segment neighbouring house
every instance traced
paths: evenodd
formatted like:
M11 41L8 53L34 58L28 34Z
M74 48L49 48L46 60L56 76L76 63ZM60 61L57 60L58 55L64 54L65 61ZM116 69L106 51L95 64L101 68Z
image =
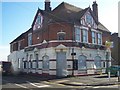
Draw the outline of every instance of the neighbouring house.
M33 21L33 22L29 30L23 33L15 39L10 43L10 55L8 56L8 60L12 62L12 66L15 74L21 72L38 74L47 75L53 75L63 77L61 76L76 75L85 75L94 74L105 73L105 69L111 65L111 52L110 48L105 46L106 41L110 41L111 32L101 23L100 22L98 16L98 5L95 0L95 2L93 2L92 9L88 7L84 9L74 6L65 2L63 2L57 6L57 7L52 10L50 4L50 0L45 0L45 10L38 9Z
M120 50L120 37L118 37L118 33L113 33L111 36L111 40L113 43L113 47L111 49L111 57L112 55L111 64L114 65L120 65L119 61L120 62L119 56L120 56L119 54Z

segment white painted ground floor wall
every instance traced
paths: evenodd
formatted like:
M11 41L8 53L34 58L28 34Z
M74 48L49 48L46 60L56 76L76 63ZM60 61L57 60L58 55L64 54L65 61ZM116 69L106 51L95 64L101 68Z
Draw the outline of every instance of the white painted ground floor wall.
M108 60L106 60L106 50L92 49L85 48L73 47L67 47L61 44L59 46L55 47L40 49L35 48L35 49L31 51L27 51L25 52L24 50L12 52L9 56L9 61L13 62L12 63L13 69L15 73L21 72L32 73L44 74L53 75L61 76L72 75L72 74L77 75L95 74L100 73L105 73L105 68L108 66L106 65L111 66L111 54L109 54ZM73 59L74 61L74 62L77 67L76 66L74 72L73 70ZM77 54L73 56L71 54L73 49L71 48L74 48L74 52ZM58 60L62 60L60 61L58 63ZM64 62L60 62L63 60L64 60ZM97 62L99 61L100 58L100 62ZM61 57L59 56L60 54L61 56ZM97 61L94 60L99 60ZM110 53L110 51L108 52ZM77 60L77 64L76 62ZM65 54L62 54L63 53Z

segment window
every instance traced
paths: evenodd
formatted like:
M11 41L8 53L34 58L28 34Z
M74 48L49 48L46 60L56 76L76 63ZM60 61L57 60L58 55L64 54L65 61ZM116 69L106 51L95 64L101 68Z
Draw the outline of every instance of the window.
M96 32L92 31L92 43L94 44L98 43L96 41Z
M49 70L49 57L47 55L43 57L43 70Z
M38 64L38 68L42 69L42 62L39 61Z
M27 61L22 62L25 64L23 65L25 70L27 67Z
M38 54L35 55L36 64L36 68L38 68Z
M98 33L98 44L102 45L100 44L102 44L102 34L100 33Z
M22 67L24 70L24 58L22 58Z
M35 70L36 66L36 62L34 60L32 63L32 68L34 68Z
M19 66L21 65L20 60L18 57L18 68L22 68Z
M31 61L28 61L28 66L29 64L28 68L31 68Z
M18 50L20 50L21 45L21 41L18 41Z
M105 69L106 65L106 62L103 62L103 66Z
M13 43L12 42L10 49L12 53L13 51Z
M39 14L37 18L36 24L41 24L41 16Z
M61 31L57 33L58 37L58 40L64 40L65 38L66 33L61 30Z
M92 25L93 21L93 20L92 16L88 13L86 16L86 21L88 25Z
M58 35L58 40L64 40L64 35Z
M81 33L79 32L81 32L80 28L76 27L75 28L75 39L76 41L80 41L81 39Z
M43 17L40 13L39 13L36 19L35 23L33 27L33 30L36 30L42 27Z
M28 46L31 45L32 45L32 33L29 33L28 36Z
M97 56L95 58L95 64L96 68L101 68L101 57Z
M82 55L78 57L78 70L82 69L86 69L86 57Z
M88 42L88 31L85 29L82 30L83 34L82 32L83 36L83 42L86 43Z
M29 67L32 68L32 61L33 55L31 53L30 58L30 62L28 63L30 63Z

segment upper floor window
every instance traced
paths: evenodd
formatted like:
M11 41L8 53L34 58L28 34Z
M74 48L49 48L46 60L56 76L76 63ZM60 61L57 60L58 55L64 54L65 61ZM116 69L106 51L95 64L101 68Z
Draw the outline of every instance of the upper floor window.
M39 14L37 18L36 24L41 24L41 16Z
M93 25L92 24L92 20L93 20L91 15L88 13L86 16L86 20L87 24Z
M32 33L29 33L28 36L28 46L31 45L32 45Z
M88 41L88 31L85 29L82 30L83 37L82 41L85 43L89 42Z
M96 32L92 31L92 43L95 44L97 43L96 38Z
M13 51L13 44L10 44L10 49L12 53Z
M98 44L102 45L100 44L102 44L102 34L100 33L98 33Z
M57 33L58 37L58 40L64 40L65 38L66 33L61 30L61 31Z
M43 16L39 13L36 19L35 23L33 27L33 31L34 30L38 29L42 27L43 20Z
M18 41L18 50L20 50L21 45L21 41Z
M76 27L75 28L75 41L81 41L81 32L80 28Z

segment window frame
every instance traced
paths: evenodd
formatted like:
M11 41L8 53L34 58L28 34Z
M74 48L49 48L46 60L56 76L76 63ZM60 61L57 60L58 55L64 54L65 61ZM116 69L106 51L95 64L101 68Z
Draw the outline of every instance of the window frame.
M102 45L102 33L97 33L97 38L98 36L97 40L98 38L98 45ZM100 34L100 39L99 37ZM99 42L100 42L100 43L99 44Z
M97 44L97 33L94 31L92 31L92 44Z
M81 31L80 27L75 27L75 41L81 42ZM78 39L79 37L79 41Z
M28 46L32 45L32 33L29 33L28 36Z
M102 64L101 64L101 57L100 56L96 56L94 60L94 64L95 64L97 70L98 69L102 67ZM98 60L96 59L98 57L100 58ZM99 61L99 62L98 62Z
M86 64L87 57L83 55L80 55L78 58L78 70L85 69L87 69L87 62ZM81 60L82 56L84 59ZM81 58L80 59L80 57L81 57Z
M82 41L84 43L88 43L88 30L86 29L82 29L82 38L83 36ZM86 34L87 35L84 35L84 31Z
M49 66L50 62L49 61L49 56L46 55L42 57L43 60L42 65L42 69L45 70L49 70L50 66L49 68L50 64ZM44 58L45 58L45 59L44 60ZM47 66L47 64L48 64L48 65Z

